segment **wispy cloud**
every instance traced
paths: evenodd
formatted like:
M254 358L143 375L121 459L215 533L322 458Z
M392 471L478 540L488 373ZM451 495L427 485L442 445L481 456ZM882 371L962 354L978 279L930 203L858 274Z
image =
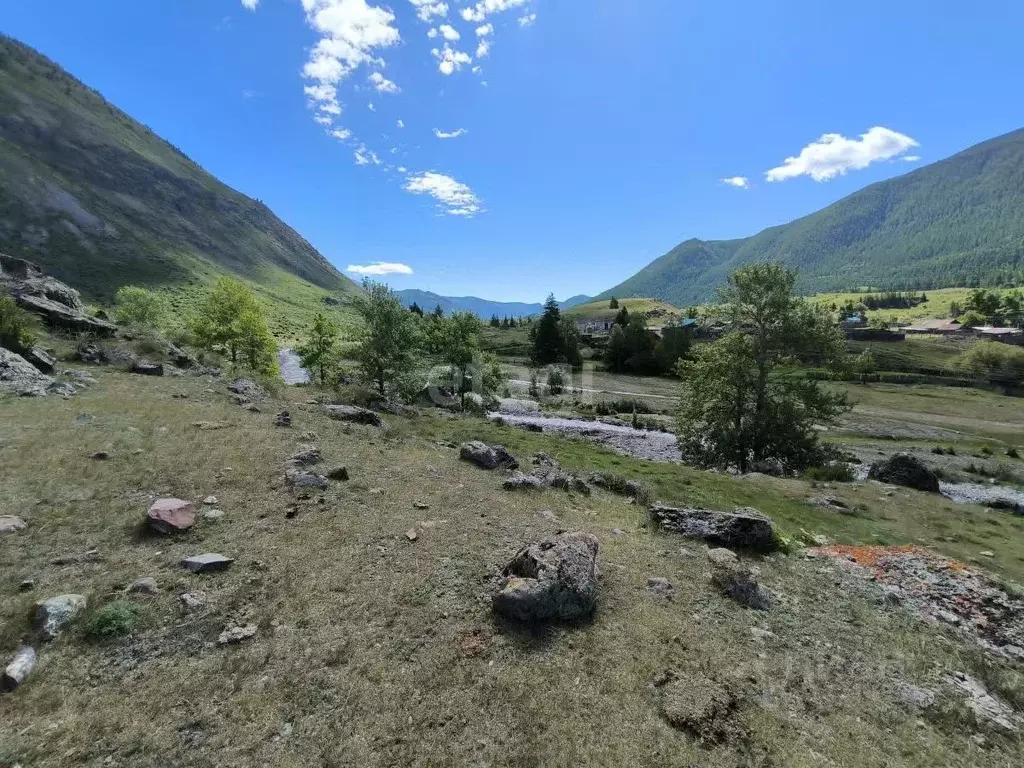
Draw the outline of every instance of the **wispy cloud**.
M735 176L720 179L720 183L737 188L746 189L750 186L748 178L743 176Z
M919 162L922 158L917 155L908 155L901 158L905 162L911 163L915 162Z
M431 53L439 62L438 68L441 73L447 76L459 70L464 66L472 62L472 58L465 52L453 49L447 42L442 50L436 48L432 49Z
M330 135L339 140L344 141L350 138L352 134L350 130L342 128L338 129L334 129L330 131Z
M382 162L376 153L370 150L362 143L354 152L353 154L356 165L381 165Z
M537 19L537 13L531 13L518 18L518 22L519 26L523 28L531 26Z
M530 0L479 0L474 7L462 9L461 14L464 20L477 23L482 22L490 15L511 9L521 7L527 4Z
M393 274L411 275L415 273L410 266L402 263L375 262L367 265L359 265L351 264L346 267L346 271L355 274L373 276L381 276Z
M435 128L434 131L435 136L440 139L452 139L460 137L468 133L468 130L464 128L459 128L450 132L445 132Z
M380 72L373 72L368 78L370 82L378 92L389 94L394 94L399 93L401 89L392 81L388 79Z
M400 119L398 119L396 124L399 129L403 129L405 128L405 124L404 120Z
M478 44L475 54L477 59L484 58L489 54L490 48L490 43L485 39L481 39Z
M447 16L449 9L448 3L435 0L410 0L410 3L416 8L417 16L421 21L428 22L435 17L443 17Z
M411 175L407 179L403 189L413 194L425 194L434 198L443 212L449 215L471 217L482 211L481 202L469 187L449 176L432 171Z
M782 165L764 172L768 182L777 182L806 175L820 182L844 175L851 170L862 170L874 162L892 159L919 145L913 138L884 127L877 126L871 128L858 139L851 139L836 133L827 134L803 148L797 156L786 158Z
M259 3L259 0L241 0L242 5L247 9L253 12L257 7Z

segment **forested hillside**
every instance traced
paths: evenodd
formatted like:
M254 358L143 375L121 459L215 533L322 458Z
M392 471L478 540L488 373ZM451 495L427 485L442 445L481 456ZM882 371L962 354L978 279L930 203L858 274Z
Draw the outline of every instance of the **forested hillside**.
M959 286L996 285L1024 280L1024 129L976 145L952 157L890 180L873 184L814 214L744 239L725 241L688 240L601 296L651 296L680 305L708 299L732 269L744 263L774 259L799 269L801 291L843 291L867 285L881 290L924 289Z
M44 56L8 37L0 36L0 250L39 263L50 273L82 290L91 299L106 300L126 282L164 289L183 289L227 272L274 291L291 294L297 282L334 292L355 290L354 284L336 271L306 240L276 217L267 206L224 185L160 137L112 105Z

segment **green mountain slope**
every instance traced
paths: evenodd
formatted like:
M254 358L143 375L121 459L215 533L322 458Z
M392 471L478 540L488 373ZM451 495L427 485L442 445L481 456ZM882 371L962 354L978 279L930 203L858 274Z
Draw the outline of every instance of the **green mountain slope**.
M170 145L37 52L9 38L0 36L0 251L32 260L94 300L107 301L120 286L129 282L184 295L219 275L230 274L250 281L275 303L294 301L296 292L307 297L356 290L356 285L340 274L307 242L266 207L223 184Z
M886 289L924 289L999 283L1024 280L1024 129L978 144L952 157L889 180L873 184L824 209L785 225L770 228L750 238L727 241L688 240L600 297L650 296L681 305L709 299L731 269L749 261L777 260L800 270L800 289L807 291L840 291L865 286Z

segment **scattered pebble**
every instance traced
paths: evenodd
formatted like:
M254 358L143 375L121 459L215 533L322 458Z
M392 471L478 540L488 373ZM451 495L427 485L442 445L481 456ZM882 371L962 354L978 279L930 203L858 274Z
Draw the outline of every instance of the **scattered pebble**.
M203 504L208 505L214 505L218 504L218 498L213 495L209 495L203 499Z

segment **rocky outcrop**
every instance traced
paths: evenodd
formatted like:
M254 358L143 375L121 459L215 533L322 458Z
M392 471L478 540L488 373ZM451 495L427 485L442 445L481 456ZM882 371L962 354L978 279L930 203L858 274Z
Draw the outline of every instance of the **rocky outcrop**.
M588 616L596 609L599 595L597 557L599 546L596 536L579 532L568 532L544 538L521 549L504 569L502 583L493 598L493 609L504 617L521 621L570 620Z
M938 477L920 460L908 454L901 453L894 455L883 461L874 463L869 470L868 477L884 483L906 487L926 492L939 493L940 489Z
M716 546L760 552L770 552L775 546L775 538L771 520L752 509L737 509L732 512L727 512L703 509L670 507L662 504L656 504L650 507L650 514L660 526L664 530L703 540Z
M384 423L379 414L371 410L357 406L347 405L325 405L324 409L327 415L332 419L345 422L368 425L375 427L385 427Z
M54 379L44 374L21 356L4 348L0 348L0 393L5 392L25 396L44 396L62 386L70 385L58 385Z
M77 291L56 279L45 275L39 267L32 262L0 253L0 292L10 294L21 307L40 316L51 326L66 330L91 333L101 336L111 336L117 329L117 325L88 315Z
M499 468L515 470L519 467L518 461L501 445L490 446L480 441L470 441L463 443L460 447L460 458L487 470L491 470Z
M228 391L240 397L245 401L259 402L270 396L266 389L257 383L245 378L237 378L227 385Z
M54 374L56 367L56 360L50 353L38 346L35 346L21 354L25 359L40 371L45 374Z
M516 470L503 484L504 490L524 490L539 489L549 487L590 496L591 490L587 483L574 474L555 468L538 468L531 474L527 475Z

